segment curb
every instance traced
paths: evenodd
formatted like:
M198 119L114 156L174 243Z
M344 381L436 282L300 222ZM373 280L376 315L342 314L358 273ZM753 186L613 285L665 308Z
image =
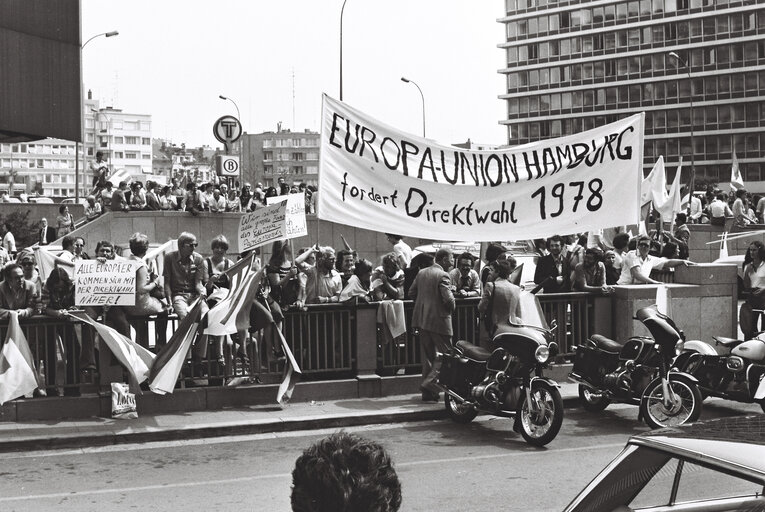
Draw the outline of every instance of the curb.
M42 436L0 442L0 453L69 449L111 446L127 444L199 439L228 436L247 435L357 426L377 424L437 420L447 419L446 412L442 406L432 406L420 411L365 413L353 415L330 415L319 417L315 416L284 420L264 420L249 422L226 423L217 425L207 425L138 432L118 432L108 429L80 434ZM576 396L563 397L564 409L579 407L579 401Z

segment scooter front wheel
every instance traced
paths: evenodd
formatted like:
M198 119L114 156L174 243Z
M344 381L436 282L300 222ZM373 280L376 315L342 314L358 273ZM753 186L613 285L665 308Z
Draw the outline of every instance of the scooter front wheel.
M652 429L680 425L696 421L700 417L703 398L697 385L685 378L670 375L668 385L673 394L673 398L669 404L665 403L661 378L654 379L646 388L642 396L640 407L642 417Z
M534 380L531 386L531 399L534 403L532 407L525 397L520 401L515 422L520 422L520 431L525 441L534 446L544 446L553 440L557 435L561 427L563 419L563 403L560 393L557 388L544 381Z
M445 406L447 413L452 420L457 423L466 424L472 421L477 416L478 412L472 405L464 402L460 403L447 392L445 395Z

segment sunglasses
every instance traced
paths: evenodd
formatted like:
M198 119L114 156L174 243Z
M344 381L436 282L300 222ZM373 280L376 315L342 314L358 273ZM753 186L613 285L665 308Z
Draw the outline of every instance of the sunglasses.
M197 247L198 245L198 243L187 243L186 245L190 247Z

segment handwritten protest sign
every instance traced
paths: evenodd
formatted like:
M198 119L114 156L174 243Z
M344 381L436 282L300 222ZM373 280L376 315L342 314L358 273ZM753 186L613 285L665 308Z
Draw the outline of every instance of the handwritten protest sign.
M420 137L398 131L347 105L324 95L320 156L318 214L319 218L357 227L437 240L470 240L481 241L536 238L557 234L565 234L612 226L637 223L642 172L644 114L639 114L582 133L501 150L472 151L439 144Z
M238 228L239 252L243 252L268 243L272 241L285 238L286 231L285 226L286 204L285 202L259 208L253 212L242 215Z
M135 305L136 281L136 271L141 262L126 260L107 260L104 264L96 260L79 260L74 262L75 305L82 306L98 306L117 305L122 306Z
M285 238L292 238L304 236L308 235L307 224L305 214L305 192L300 193L267 197L266 201L268 205L286 201L285 232Z

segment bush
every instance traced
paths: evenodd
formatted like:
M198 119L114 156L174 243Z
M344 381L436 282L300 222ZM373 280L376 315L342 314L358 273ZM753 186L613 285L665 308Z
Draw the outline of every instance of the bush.
M10 226L10 230L15 237L17 250L19 251L24 248L32 245L38 241L38 223L29 221L30 210L23 211L17 210L5 216L0 216L0 222L5 223L7 222Z

